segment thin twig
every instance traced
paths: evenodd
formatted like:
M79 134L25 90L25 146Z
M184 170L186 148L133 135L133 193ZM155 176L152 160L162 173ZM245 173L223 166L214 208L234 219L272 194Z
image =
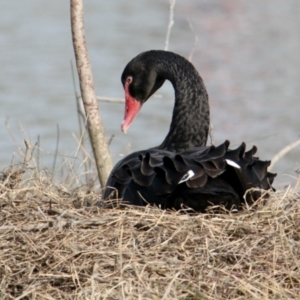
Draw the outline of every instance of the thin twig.
M214 130L212 122L209 127L209 131L208 134L210 138L211 145L214 145L214 141L215 143L214 138Z
M82 136L82 132L84 131L81 120L80 116L81 117L84 119L84 123L86 123L85 118L86 120L85 115L82 110L82 104L81 106L82 100L80 93L79 95L76 89L75 76L75 74L72 60L71 62L71 66L72 76L73 87L76 100L77 111L79 127L80 132L80 136ZM85 129L85 126L84 127Z
M26 148L24 158L23 167L25 171L26 169L27 168L32 156L33 148L31 144L28 140L25 139L24 141Z
M111 143L115 136L116 135L112 134L108 142L109 145L111 145Z
M165 46L164 50L167 51L169 46L169 40L172 26L174 25L174 9L176 0L170 0L169 13L169 21L167 31L165 43Z
M75 97L76 98L77 114L79 127L80 139L80 149L84 149L84 139L86 127L86 118L82 108L82 99L79 93L77 92L76 87L75 78L75 74L72 60L71 62L72 78L74 91ZM87 175L88 167L88 166L85 159L84 160L84 166L85 172ZM82 152L83 157L84 159L84 152ZM88 179L86 176L86 181L88 181ZM77 156L77 155L78 154L74 155ZM83 123L82 121L83 118Z
M52 180L55 172L55 170L56 162L58 154L59 140L60 137L59 124L57 124L57 135L56 144L54 158L52 168Z
M72 135L75 140L78 144L79 146L77 147L81 147L81 151L83 152L83 156L86 158L86 157L91 161L94 163L95 163L94 157L90 155L86 149L80 144L79 140L75 134L73 133ZM78 151L78 150L79 149L75 150Z
M300 138L294 142L290 144L285 147L272 158L271 163L269 167L269 170L271 170L278 161L289 152L295 148L300 145Z
M8 132L14 142L17 147L18 145L18 143L12 132L10 128L9 121L10 117L6 117L5 121L5 125Z
M97 99L97 101L105 102L114 103L125 103L124 99L119 98L103 97L99 97L99 96L95 99Z
M37 140L37 170L39 174L40 172L40 135L38 135Z
M191 63L192 61L193 55L195 50L198 39L198 37L195 32L194 28L189 18L188 19L188 20L190 28L194 35L194 42L188 59Z
M106 97L100 96L98 96L96 97L97 101L111 103L119 103L124 104L125 102L125 100L121 98ZM155 94L151 97L156 98L162 98L162 95L159 94ZM80 95L79 98L81 99Z

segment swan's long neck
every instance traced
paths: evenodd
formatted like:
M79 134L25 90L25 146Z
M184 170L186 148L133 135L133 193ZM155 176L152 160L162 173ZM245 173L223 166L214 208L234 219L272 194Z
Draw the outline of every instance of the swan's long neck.
M181 57L176 55L173 60L161 61L158 69L158 73L163 76L172 83L175 91L175 103L173 111L173 115L169 131L164 141L158 148L177 152L195 147L206 146L210 121L208 97L207 92L202 79L191 63L190 63Z

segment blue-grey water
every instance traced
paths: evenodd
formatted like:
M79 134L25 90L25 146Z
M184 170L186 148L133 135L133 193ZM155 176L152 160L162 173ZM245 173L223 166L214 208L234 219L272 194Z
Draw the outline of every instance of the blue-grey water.
M299 138L300 119L299 115L300 75L300 2L296 0L252 0L177 0L174 12L174 22L169 41L169 49L188 58L193 51L192 61L204 79L210 97L211 113L215 144L221 143L227 138L234 147L244 140L250 146L257 144L259 158L270 159L283 148ZM41 164L51 168L57 140L57 123L59 127L59 157L73 157L78 147L73 135L79 133L70 62L74 62L69 15L69 1L32 0L28 1L1 1L0 6L1 11L0 26L0 95L1 99L0 168L7 166L18 149L23 147L23 139L27 138L34 144L40 135L40 146ZM97 95L102 96L123 98L123 91L120 81L121 72L128 61L143 50L164 48L169 16L169 1L124 0L108 1L84 0L86 38L91 61ZM111 145L111 152L115 161L121 158L120 154L157 145L162 141L168 130L173 103L173 92L170 84L166 83L158 93L163 97L149 100L132 125L127 135L121 134L120 127L123 116L123 104L100 103L100 109L107 135L115 135ZM287 183L295 177L300 161L300 146L281 159L273 168L279 173L278 182Z

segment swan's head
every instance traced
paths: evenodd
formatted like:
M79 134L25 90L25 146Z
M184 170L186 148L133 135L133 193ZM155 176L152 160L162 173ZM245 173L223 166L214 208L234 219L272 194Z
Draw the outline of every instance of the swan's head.
M124 119L121 126L121 129L125 134L144 103L161 87L165 80L164 78L158 75L157 70L157 66L151 58L150 52L144 52L139 55L130 61L125 68L122 74L121 79L124 88L125 94L125 108Z

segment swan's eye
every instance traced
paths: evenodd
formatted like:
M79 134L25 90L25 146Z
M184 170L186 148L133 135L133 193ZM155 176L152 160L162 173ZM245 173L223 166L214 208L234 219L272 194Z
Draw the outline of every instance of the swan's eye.
M132 76L129 76L126 78L126 82L127 84L131 84L133 80Z

